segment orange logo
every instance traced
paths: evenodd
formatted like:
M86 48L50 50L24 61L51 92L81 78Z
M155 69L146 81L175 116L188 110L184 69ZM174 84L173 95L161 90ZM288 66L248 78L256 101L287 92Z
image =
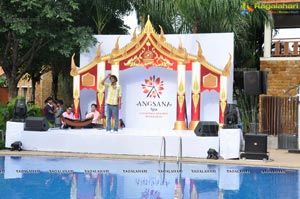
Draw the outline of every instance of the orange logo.
M163 89L164 91L164 83L158 76L156 79L155 75L152 76L150 76L149 79L145 79L145 84L141 84L143 91L143 92L148 95L145 97L151 97L155 98L158 97L159 99L162 94Z

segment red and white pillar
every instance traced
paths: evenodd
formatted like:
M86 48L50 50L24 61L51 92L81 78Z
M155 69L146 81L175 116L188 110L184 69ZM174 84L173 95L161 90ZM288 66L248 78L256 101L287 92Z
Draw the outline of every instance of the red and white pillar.
M74 114L76 119L80 119L80 75L76 75L74 76L73 77L73 98Z
M186 130L187 128L185 118L186 114L185 97L185 90L186 84L185 86L186 76L186 65L180 64L178 64L177 71L177 110L176 121L174 126L174 130Z

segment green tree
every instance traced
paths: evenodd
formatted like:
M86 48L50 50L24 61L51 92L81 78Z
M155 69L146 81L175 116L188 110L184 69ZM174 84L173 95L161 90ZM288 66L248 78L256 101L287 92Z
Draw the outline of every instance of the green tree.
M40 52L45 49L49 52L57 52L62 55L66 56L70 56L74 48L80 46L83 50L94 41L91 35L91 28L85 26L81 26L75 23L74 18L79 10L78 3L74 0L63 0L59 1L47 0L42 1L36 0L9 0L0 2L0 65L2 66L7 78L10 98L11 99L17 95L17 84L24 74L28 73L34 61L38 57ZM51 53L49 53L48 57L51 57Z
M132 6L129 0L92 0L92 6L91 13L95 13L91 14L96 26L97 34L102 34L104 29L108 24L113 25L113 23L108 23L115 20L120 22L118 19L132 11Z

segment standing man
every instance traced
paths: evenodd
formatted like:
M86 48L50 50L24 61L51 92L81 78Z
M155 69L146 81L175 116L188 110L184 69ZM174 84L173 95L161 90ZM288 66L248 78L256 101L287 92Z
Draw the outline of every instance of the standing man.
M62 125L61 118L62 113L63 115L64 110L62 106L63 106L63 101L61 100L56 100L56 107L54 116L55 118L55 127L61 127Z
M44 109L44 113L47 120L51 129L52 128L54 127L55 119L55 115L54 117L55 111L53 103L53 99L52 97L48 97L45 101L46 104Z
M108 89L106 101L107 112L106 129L107 131L111 131L111 120L112 114L114 117L114 132L118 132L119 108L120 110L121 108L121 88L119 84L117 84L118 79L117 78L115 75L108 74L101 82L101 84L105 86ZM109 78L111 83L109 85L108 83L104 83L107 78Z

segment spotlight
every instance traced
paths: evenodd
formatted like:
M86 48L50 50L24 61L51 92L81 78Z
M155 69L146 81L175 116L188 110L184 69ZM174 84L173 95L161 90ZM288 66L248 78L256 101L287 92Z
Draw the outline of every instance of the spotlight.
M27 108L25 99L17 99L13 110L13 117L12 121L20 122L24 122L27 115Z
M22 149L22 142L20 141L15 141L17 142L13 142L11 145L11 149L12 151L16 150L21 151Z
M239 128L237 127L238 121L236 106L235 104L227 104L225 109L224 118L224 124L223 128Z

